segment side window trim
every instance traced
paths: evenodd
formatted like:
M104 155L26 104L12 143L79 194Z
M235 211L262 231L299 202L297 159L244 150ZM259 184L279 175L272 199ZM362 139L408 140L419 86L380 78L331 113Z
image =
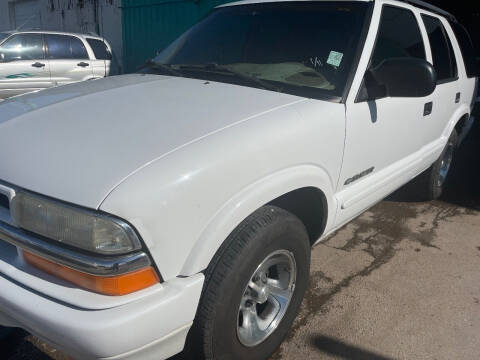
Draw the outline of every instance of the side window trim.
M442 26L442 31L446 40L447 40L447 47L448 49L450 62L451 66L454 65L454 76L448 79L444 79L443 81L439 81L438 83L439 85L447 83L454 82L459 80L458 67L457 57L454 50L452 41L443 22L441 18L438 18Z
M370 54L368 63L365 74L364 74L354 102L359 103L369 101L362 98L363 90L365 86L365 77L366 73L370 68L372 64L374 55L379 38L379 36L382 24L382 18L384 10L389 7L404 10L410 12L414 16L420 35L421 35L424 49L425 59L428 60L427 45L424 41L428 40L428 33L426 40L422 28L423 24L418 20L420 20L415 12L411 8L389 4L383 4L380 14L380 18L372 50Z

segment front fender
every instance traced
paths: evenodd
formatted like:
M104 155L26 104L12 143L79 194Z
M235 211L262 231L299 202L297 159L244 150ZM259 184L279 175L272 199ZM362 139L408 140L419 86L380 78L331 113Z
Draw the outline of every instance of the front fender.
M200 272L206 268L220 245L237 225L251 213L263 205L288 192L304 187L317 187L324 193L331 209L336 208L331 203L332 195L338 179L343 153L345 130L345 114L344 105L317 101L305 101L297 105L281 108L241 122L181 147L146 165L127 178L109 193L100 206L100 210L116 215L128 221L138 230L150 252L164 280L168 280L180 275L189 275Z
M264 178L245 188L224 204L209 223L196 242L185 262L180 274L184 276L189 276L205 269L223 242L229 235L242 221L259 208L273 200L285 194L298 189L308 187L314 187L322 191L326 198L328 211L327 229L333 225L336 207L330 180L326 171L320 167L312 165L300 165L279 171Z

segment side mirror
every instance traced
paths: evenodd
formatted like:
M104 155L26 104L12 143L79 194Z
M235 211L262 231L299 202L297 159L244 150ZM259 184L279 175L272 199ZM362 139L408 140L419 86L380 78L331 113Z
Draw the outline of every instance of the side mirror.
M366 94L363 95L369 100L373 100L388 97L403 97L408 98L425 97L432 94L436 88L437 77L436 72L432 65L425 60L414 58L393 58L382 61L377 67L369 69L365 77L365 88Z

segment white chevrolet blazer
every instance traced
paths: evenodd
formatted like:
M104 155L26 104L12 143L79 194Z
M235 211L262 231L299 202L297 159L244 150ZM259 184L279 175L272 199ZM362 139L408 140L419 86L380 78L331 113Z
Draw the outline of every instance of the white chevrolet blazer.
M469 36L450 14L419 1L250 1L222 5L185 33L136 74L59 87L5 101L0 106L0 322L4 327L21 327L77 359L165 359L188 347L195 359L267 359L282 342L298 312L308 282L311 247L413 178L424 200L440 196L457 146L471 125L476 79Z

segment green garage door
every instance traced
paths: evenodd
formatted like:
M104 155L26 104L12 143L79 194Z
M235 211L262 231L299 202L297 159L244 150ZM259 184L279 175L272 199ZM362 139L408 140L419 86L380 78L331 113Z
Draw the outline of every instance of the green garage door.
M170 1L162 0L123 0L122 12L123 20L124 66L126 72L131 72L135 70L148 59L153 58L157 51L164 49L169 44L191 26L207 14L213 7L229 1L223 0L199 0L201 1L175 0Z

